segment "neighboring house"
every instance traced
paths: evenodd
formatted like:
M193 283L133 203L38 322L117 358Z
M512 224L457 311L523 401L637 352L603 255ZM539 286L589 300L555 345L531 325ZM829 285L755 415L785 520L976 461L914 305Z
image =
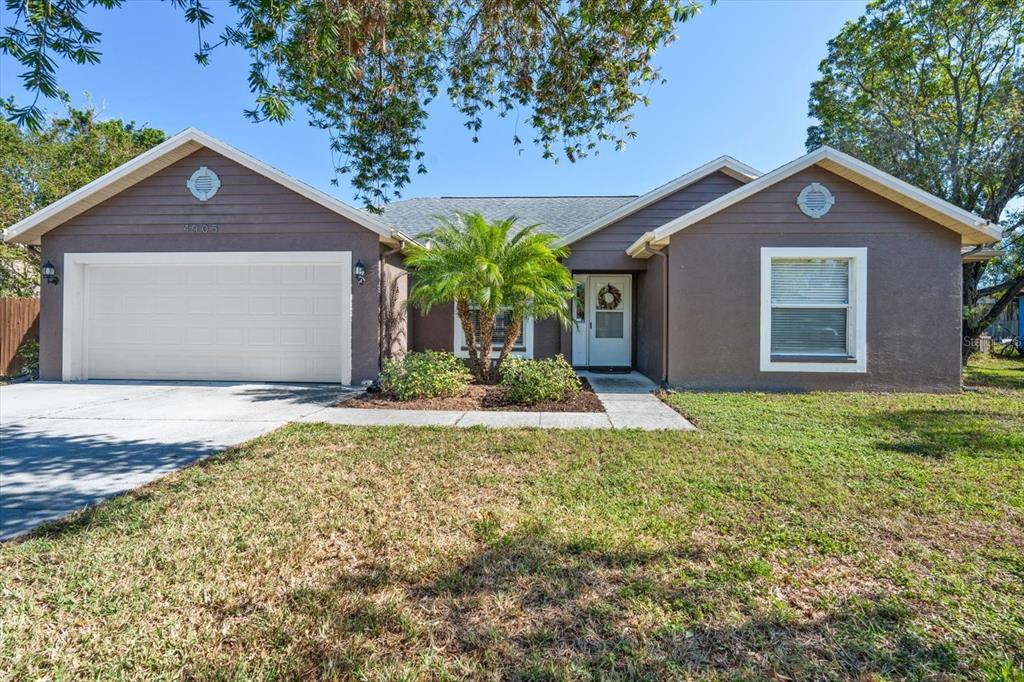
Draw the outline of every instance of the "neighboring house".
M1016 337L1024 338L1024 295L1021 295L1007 306L990 326L985 330L993 340L1001 341ZM983 298L981 302L990 306L996 302L996 298Z
M404 301L402 247L435 226L434 216L465 210L541 223L572 251L566 262L577 284L571 330L549 320L526 324L516 351L537 358L562 353L579 367L634 367L653 379L682 387L721 389L959 390L961 247L997 241L999 232L984 220L833 149L821 148L765 175L724 156L642 196L412 199L391 204L380 217L355 209L191 128L6 230L5 240L42 245L42 261L54 264L56 282L42 285L41 370L42 379L181 379L361 382L376 377L380 360L381 276L399 279ZM451 305L408 317L398 348L462 351L463 341Z

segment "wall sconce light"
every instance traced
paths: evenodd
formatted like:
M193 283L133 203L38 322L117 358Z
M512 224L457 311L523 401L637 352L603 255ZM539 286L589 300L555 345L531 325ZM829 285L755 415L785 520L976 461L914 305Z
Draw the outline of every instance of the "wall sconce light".
M59 283L59 278L56 274L56 267L48 260L41 268L41 273L44 279L49 283L55 285Z
M361 260L357 260L353 267L353 274L356 280L359 285L365 285L365 267Z

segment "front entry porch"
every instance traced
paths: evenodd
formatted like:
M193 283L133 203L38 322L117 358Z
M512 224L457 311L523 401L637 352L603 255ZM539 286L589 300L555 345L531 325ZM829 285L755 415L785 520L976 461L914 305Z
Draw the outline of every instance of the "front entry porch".
M574 273L575 293L572 304L571 361L573 367L599 369L630 369L633 365L633 276L628 273L598 274Z

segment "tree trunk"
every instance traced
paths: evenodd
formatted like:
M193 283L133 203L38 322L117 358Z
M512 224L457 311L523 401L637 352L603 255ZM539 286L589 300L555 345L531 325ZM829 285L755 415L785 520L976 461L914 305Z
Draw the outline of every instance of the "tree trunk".
M976 347L977 340L985 329L1024 291L1024 275L1009 282L1002 295L990 309L984 315L972 322L965 316L963 322L963 334L962 357L963 364L966 365L970 355ZM967 287L965 283L965 300L967 295ZM979 297L974 297L975 304ZM967 265L965 265L965 274L966 276ZM977 291L976 284L973 291Z
M480 308L478 312L478 317L480 329L480 337L479 350L481 357L481 379L483 383L491 383L493 379L491 357L495 317L495 313L484 308Z
M513 316L506 334L506 336L494 369L495 374L498 374L503 363L513 348L515 341L518 337L522 328L522 321L521 317Z
M484 379L482 363L481 364L479 350L476 341L476 335L472 320L470 308L468 301L464 300L457 300L456 305L458 314L463 331L470 361L470 367L471 371L478 382L482 382Z

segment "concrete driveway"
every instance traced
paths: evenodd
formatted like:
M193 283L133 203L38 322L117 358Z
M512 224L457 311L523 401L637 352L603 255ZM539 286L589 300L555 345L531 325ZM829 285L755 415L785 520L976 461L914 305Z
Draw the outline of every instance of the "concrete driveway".
M331 385L241 384L174 382L90 382L73 384L36 382L0 387L0 541L22 533L41 523L156 479L195 460L325 409L354 389Z

